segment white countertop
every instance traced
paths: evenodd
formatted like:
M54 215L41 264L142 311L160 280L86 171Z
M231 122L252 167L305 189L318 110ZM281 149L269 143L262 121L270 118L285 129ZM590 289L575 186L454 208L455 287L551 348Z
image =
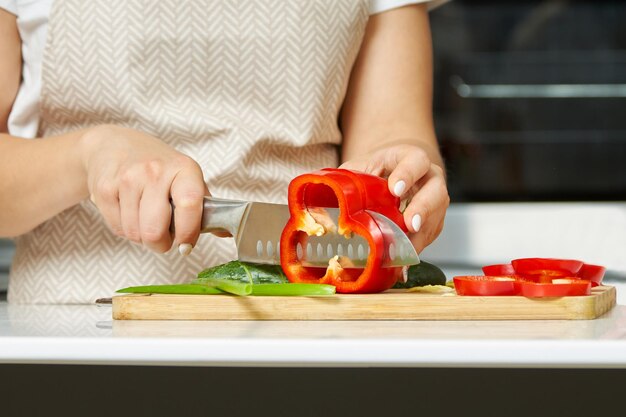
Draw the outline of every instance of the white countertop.
M266 321L112 321L110 306L82 305L57 305L45 306L11 305L3 301L0 305L0 363L95 364L213 366L281 366L376 367L469 367L626 368L626 306L619 305L602 317L594 320L558 321Z
M461 367L567 367L572 368L609 367L626 368L626 234L626 202L578 204L531 203L525 204L458 204L450 207L442 236L422 254L422 259L444 266L452 263L465 275L472 267L479 273L479 265L504 262L522 256L571 257L607 266L615 280L606 284L616 286L618 306L601 318L589 321L356 321L349 322L231 321L112 321L110 306L68 305L34 306L0 304L0 363L137 364L212 366ZM446 276L451 277L457 273L448 267Z

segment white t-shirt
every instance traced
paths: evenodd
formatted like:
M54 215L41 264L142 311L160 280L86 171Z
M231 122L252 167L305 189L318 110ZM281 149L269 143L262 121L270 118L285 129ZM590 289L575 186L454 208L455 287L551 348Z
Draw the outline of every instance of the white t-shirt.
M17 16L18 28L22 42L22 57L23 61L22 80L18 93L8 120L8 130L11 135L26 138L34 138L37 133L39 121L39 104L41 88L41 75L44 50L46 39L48 21L52 0L0 0L0 7ZM429 2L429 10L449 0L370 0L370 15L410 4Z

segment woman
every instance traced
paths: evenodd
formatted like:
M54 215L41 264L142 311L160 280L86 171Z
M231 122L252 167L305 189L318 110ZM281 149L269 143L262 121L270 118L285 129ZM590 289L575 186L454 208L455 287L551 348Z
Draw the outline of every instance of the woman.
M448 201L443 165L434 133L431 110L431 46L426 3L418 1L321 0L206 1L110 2L0 0L0 133L0 170L0 236L15 237L17 249L10 276L9 301L24 303L88 303L126 285L188 281L201 269L236 257L233 240L199 234L202 198L209 193L220 197L285 203L288 182L296 175L324 167L340 166L388 177L391 192L409 201L404 216L418 253L440 233ZM169 236L170 198L175 205L175 236Z

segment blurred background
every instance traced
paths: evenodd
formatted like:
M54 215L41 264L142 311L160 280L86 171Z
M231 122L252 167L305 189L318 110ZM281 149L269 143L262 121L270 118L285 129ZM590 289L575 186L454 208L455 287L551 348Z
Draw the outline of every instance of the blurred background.
M442 267L450 279L455 274L480 273L481 265L507 262L513 258L539 256L576 258L608 267L607 282L615 286L625 285L624 291L617 291L626 295L626 29L626 1L572 1L556 0L504 2L500 1L454 0L431 12L435 65L435 123L447 167L451 204L443 233L437 241L422 253L422 258ZM0 240L0 291L6 288L8 271L13 251L11 241Z
M608 267L606 282L620 287L626 281L626 90L626 1L571 1L557 0L502 2L498 1L455 0L431 12L435 62L435 123L447 167L451 205L444 230L439 239L422 253L422 257L443 267L448 276L480 271L481 265L507 262L513 258L538 256L574 258Z
M435 109L438 134L447 161L451 197L454 202L500 201L619 201L626 197L626 100L626 2L608 1L463 1L457 0L431 12L435 57Z

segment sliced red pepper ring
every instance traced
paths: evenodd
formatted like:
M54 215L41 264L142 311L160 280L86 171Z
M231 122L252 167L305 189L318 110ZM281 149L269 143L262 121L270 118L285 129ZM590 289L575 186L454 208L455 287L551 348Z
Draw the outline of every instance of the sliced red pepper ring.
M513 276L517 275L515 270L511 264L496 264L494 265L490 265L482 267L482 272L487 276Z
M488 276L518 276L531 281L550 283L553 277L575 277L590 280L593 287L601 285L606 269L602 266L589 264L576 260L548 258L522 258L514 261L514 263L504 264L495 264L482 267L483 273ZM575 272L581 263L582 265L575 274ZM517 269L513 266L516 265Z
M590 295L591 291L591 281L574 277L553 279L551 283L542 283L523 281L519 281L518 283L520 295L533 298L546 297L580 296Z
M593 287L601 285L606 269L605 267L597 265L587 264L585 262L577 274L579 278L591 281Z
M474 296L513 296L519 294L518 280L513 277L485 276L456 276L452 278L457 295Z
M542 258L520 258L513 261L509 264L495 264L482 267L485 276L454 277L455 288L458 295L519 295L527 297L548 297L581 296L590 295L592 286L601 285L606 268L598 265L586 264L581 261L570 259Z
M290 218L282 232L280 244L280 255L282 268L290 282L331 284L335 286L338 293L375 293L390 289L402 275L402 267L383 268L382 263L387 245L386 238L373 217L364 210L373 210L385 215L406 231L402 214L399 210L400 199L390 193L386 180L372 175L341 169L325 169L298 176L290 182L288 196ZM356 233L367 239L370 250L365 268L352 268L342 265L341 259L331 263L327 269L304 267L297 254L298 243L304 248L308 235L313 233L324 232L323 227L309 211L309 207L340 207L337 228L338 233L348 236L352 233Z
M568 259L544 258L520 258L512 261L511 263L514 269L517 274L535 276L541 276L553 278L556 277L574 277L576 275L583 265L583 261Z

